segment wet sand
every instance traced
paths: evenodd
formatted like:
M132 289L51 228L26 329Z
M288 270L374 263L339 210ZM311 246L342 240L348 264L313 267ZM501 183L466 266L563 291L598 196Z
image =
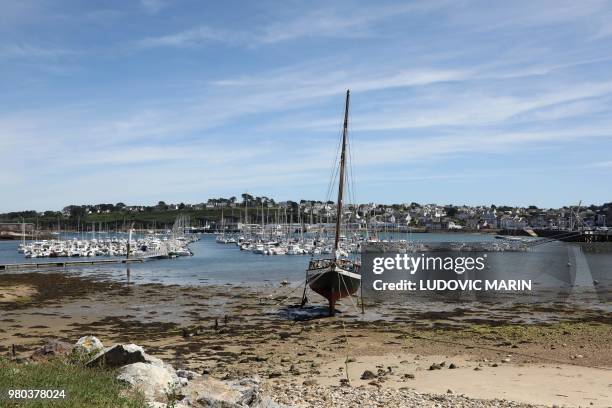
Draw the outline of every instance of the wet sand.
M400 306L369 307L363 316L349 299L342 300L337 317L325 317L324 302L313 295L311 301L320 305L301 310L293 306L299 301L301 290L295 290L286 298L289 288L247 288L228 285L222 286L187 287L152 284L137 286L54 273L1 274L0 292L6 296L27 289L27 296L0 303L0 354L7 354L14 344L19 355L26 357L47 338L55 338L73 342L83 335L94 334L106 344L132 342L144 346L149 353L167 360L177 367L207 372L220 379L259 375L265 380L265 386L272 391L288 387L300 388L304 382L330 388L337 386L348 378L352 386L386 390L412 389L422 392L440 394L448 391L474 398L498 398L536 404L609 406L612 398L612 315L596 310L572 310L562 307L486 307L481 310L456 308L442 312L412 311ZM537 313L557 316L548 324L506 324ZM359 379L367 369L375 375L372 379ZM443 362L445 366L430 371L431 364Z

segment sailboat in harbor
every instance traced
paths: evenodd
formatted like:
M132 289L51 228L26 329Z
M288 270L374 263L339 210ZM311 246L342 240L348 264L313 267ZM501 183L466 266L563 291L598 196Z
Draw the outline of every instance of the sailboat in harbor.
M335 311L335 305L338 300L353 295L360 287L361 281L360 264L349 259L340 247L341 239L340 233L343 216L343 204L347 174L346 168L348 136L348 119L350 96L350 90L347 90L346 96L339 171L338 191L336 211L335 236L331 257L322 259L314 259L310 261L306 274L306 284L315 292L329 300L329 312L332 316ZM306 285L302 301L302 307L306 302Z

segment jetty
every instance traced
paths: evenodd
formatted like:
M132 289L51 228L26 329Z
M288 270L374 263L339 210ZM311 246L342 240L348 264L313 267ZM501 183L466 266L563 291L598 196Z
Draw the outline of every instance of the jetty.
M114 259L92 260L67 261L49 262L22 263L0 264L0 270L19 269L34 269L54 267L66 268L66 267L95 265L106 264L116 264L143 263L146 258L132 258L128 259Z

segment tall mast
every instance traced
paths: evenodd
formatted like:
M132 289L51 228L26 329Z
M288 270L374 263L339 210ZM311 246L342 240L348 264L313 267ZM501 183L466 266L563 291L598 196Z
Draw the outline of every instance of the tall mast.
M337 203L336 225L334 247L334 259L338 258L337 252L339 248L340 232L342 217L342 211L344 187L345 169L346 152L348 132L348 120L349 106L350 90L347 90L346 97L342 141L342 146L340 163L339 184Z

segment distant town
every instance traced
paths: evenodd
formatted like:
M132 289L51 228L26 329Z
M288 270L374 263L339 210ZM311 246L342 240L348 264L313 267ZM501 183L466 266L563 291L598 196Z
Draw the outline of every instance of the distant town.
M278 201L265 196L259 197L244 193L240 197L212 198L198 204L157 202L154 206L116 204L68 205L60 211L23 211L0 214L0 231L7 235L9 231L22 232L20 225L27 224L28 231L57 230L123 230L127 228L158 229L171 227L178 214L189 217L192 226L203 230L237 229L246 224L298 224L304 226L332 222L335 217L335 202L314 200ZM607 229L612 218L612 202L601 205L575 205L559 208L517 207L502 205L483 205L477 206L459 205L421 204L412 202L397 204L383 204L367 203L346 205L346 221L356 226L378 229L390 229L424 231L485 231L539 229L554 230L595 229Z

